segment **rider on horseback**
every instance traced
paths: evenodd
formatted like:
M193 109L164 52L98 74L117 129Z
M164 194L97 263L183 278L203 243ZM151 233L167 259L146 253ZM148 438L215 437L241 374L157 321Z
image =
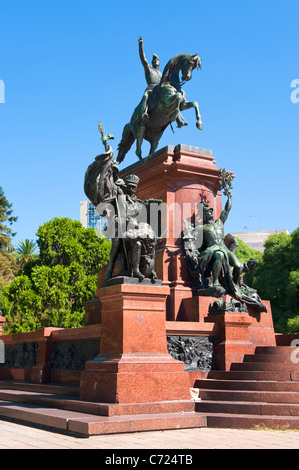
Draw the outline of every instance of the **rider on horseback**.
M160 62L159 57L154 53L152 61L152 67L148 62L145 57L143 46L143 40L141 36L139 38L139 54L142 64L144 68L146 81L148 86L147 86L140 104L142 111L142 120L147 119L148 117L148 101L149 95L152 91L155 85L159 84L161 80L162 74L159 70Z
M143 122L149 118L148 113L148 106L149 98L151 101L150 106L151 108L155 106L155 93L152 93L154 87L160 83L163 74L159 70L160 60L157 54L153 54L152 63L151 67L147 60L144 53L143 44L143 40L140 35L138 42L139 42L139 54L142 64L144 68L146 81L148 86L145 91L141 101L139 105L141 110ZM177 117L176 121L179 128L188 124Z
M192 75L192 71L196 68L201 68L201 60L197 54L191 54L187 53L179 54L170 59L164 69L160 82L157 85L149 80L157 80L159 60L155 59L153 63L156 67L150 67L146 61L143 51L143 41L140 37L139 44L142 59L146 65L147 77L148 83L151 83L147 88L141 101L135 109L130 120L124 127L121 140L118 146L117 162L120 164L136 139L136 154L141 161L142 155L141 148L143 140L147 140L150 144L150 154L154 153L165 130L172 122L176 121L179 127L188 123L181 121L182 116L180 112L189 109L193 107L196 115L196 126L200 131L202 128L202 123L197 102L187 101L185 92L182 88L183 84L191 79Z

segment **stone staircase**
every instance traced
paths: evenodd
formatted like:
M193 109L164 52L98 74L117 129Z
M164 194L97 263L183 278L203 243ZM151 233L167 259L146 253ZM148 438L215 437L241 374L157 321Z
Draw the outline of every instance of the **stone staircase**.
M258 427L299 429L299 364L296 360L295 347L281 346L266 347L256 347L255 354L245 355L242 363L232 363L229 371L211 371L206 379L198 380L195 386L200 389L199 394L201 401L196 403L196 411L207 416L207 427L246 428L254 428Z
M156 402L150 403L122 404L97 403L84 401L79 398L79 387L72 385L44 384L33 384L28 382L12 381L0 381L0 418L7 419L26 424L38 426L64 433L80 435L86 437L93 435L172 429L206 427L206 418L200 413L196 413L194 409L194 403L190 400Z
M257 347L255 354L245 355L242 363L233 363L229 371L214 370L209 373L208 378L197 380L195 386L199 391L200 401L182 400L147 403L119 404L84 401L79 398L79 386L58 384L36 384L19 381L0 380L0 418L7 419L35 426L39 426L60 432L85 436L118 433L171 429L208 427L249 429L257 427L299 429L299 363L295 355L292 362L291 356L296 348L284 346Z

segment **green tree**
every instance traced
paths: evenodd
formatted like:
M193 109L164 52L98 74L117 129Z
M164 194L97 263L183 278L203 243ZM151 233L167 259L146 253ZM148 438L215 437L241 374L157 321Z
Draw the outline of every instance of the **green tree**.
M33 240L25 239L17 244L15 251L16 251L16 261L18 266L21 271L22 275L25 265L28 263L38 259L39 254L38 249L37 243Z
M0 187L0 287L6 282L12 279L16 268L15 259L13 254L12 237L16 235L12 231L12 230L7 224L11 225L17 221L17 217L13 216L12 203L9 203L5 196L4 192L2 187Z
M275 330L282 333L299 332L294 330L298 329L299 321L299 227L291 234L282 233L270 236L265 243L265 250L261 261L254 271L247 274L252 286L256 289L262 298L270 300Z
M84 304L94 297L97 286L97 275L100 269L107 263L111 246L110 241L103 237L98 237L94 229L90 228L84 228L80 222L65 218L55 218L40 227L37 232L37 241L40 251L39 259L32 262L29 269L24 269L24 274L16 277L12 283L4 288L1 295L3 315L7 318L6 332L17 332L32 331L39 327L54 326L69 328L83 325Z
M247 246L241 239L237 238L238 243L238 247L236 249L235 253L239 260L244 263L251 259L255 259L259 263L263 256L262 252L258 251Z

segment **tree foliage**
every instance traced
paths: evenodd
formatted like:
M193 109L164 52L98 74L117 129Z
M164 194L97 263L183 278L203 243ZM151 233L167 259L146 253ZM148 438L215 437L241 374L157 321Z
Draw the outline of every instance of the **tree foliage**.
M98 237L93 228L84 228L80 222L65 218L55 218L40 227L37 232L37 242L40 252L39 257L28 262L24 266L23 274L16 277L12 283L4 288L1 295L3 315L7 318L6 331L11 333L33 331L38 327L55 326L68 328L82 325L85 303L94 297L97 285L97 275L102 266L108 262L111 243L106 239Z
M271 301L271 305L275 331L283 333L299 332L299 232L299 227L291 234L282 233L270 236L265 243L265 250L261 261L254 271L247 275L252 285L263 299L267 299Z
M15 272L16 268L15 258L13 254L12 238L15 234L10 227L13 223L17 221L17 217L13 216L12 203L9 203L5 196L4 192L2 187L0 187L0 288L6 282L11 280Z
M236 249L235 253L239 260L244 263L251 259L255 259L259 262L262 258L263 254L261 252L251 248L246 245L241 239L237 238L238 243L238 247Z
M22 274L24 269L24 268L27 263L35 260L38 259L38 248L37 243L32 240L26 239L17 244L15 252L16 252L16 261L18 266L21 271Z
M12 203L9 203L4 194L3 188L0 186L0 248L12 249L11 241L11 237L12 237L16 234L13 233L11 228L7 227L6 223L12 224L17 221L17 217L13 216Z

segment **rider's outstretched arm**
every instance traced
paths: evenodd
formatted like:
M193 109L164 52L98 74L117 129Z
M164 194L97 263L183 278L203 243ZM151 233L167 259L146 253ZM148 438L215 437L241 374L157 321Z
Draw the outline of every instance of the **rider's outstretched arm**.
M139 38L139 53L140 59L144 68L146 69L149 68L149 64L145 57L144 51L143 48L143 40L141 36Z

